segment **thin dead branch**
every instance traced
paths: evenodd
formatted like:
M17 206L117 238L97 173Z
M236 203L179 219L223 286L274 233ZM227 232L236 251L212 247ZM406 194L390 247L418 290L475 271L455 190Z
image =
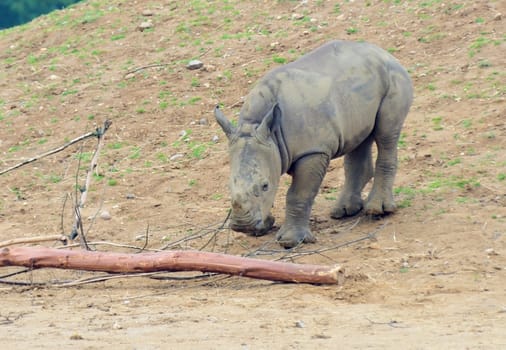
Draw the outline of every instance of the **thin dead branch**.
M124 74L124 78L130 75L146 69L164 67L170 65L170 63L159 63L157 64L152 64L138 67L128 71Z
M69 238L64 235L51 235L49 236L42 236L28 237L12 239L0 242L0 248L6 247L11 245L31 243L36 243L52 241L59 241L66 245Z
M80 187L80 197L79 201L75 204L74 211L75 212L74 221L72 228L72 232L70 236L71 239L75 239L78 235L80 237L80 241L82 248L89 249L86 241L80 209L83 208L86 201L90 186L92 177L95 170L97 166L100 153L103 146L103 142L105 133L109 128L112 123L110 120L106 120L103 127L95 131L98 140L96 149L90 163L86 178L84 187ZM77 195L76 198L77 201Z
M97 128L95 131L89 132L74 139L57 148L48 151L42 154L35 156L15 165L1 171L0 170L0 175L2 175L28 164L43 158L57 153L63 150L76 143L91 137L98 137L102 134L108 129L112 121L106 120L104 124L103 128Z

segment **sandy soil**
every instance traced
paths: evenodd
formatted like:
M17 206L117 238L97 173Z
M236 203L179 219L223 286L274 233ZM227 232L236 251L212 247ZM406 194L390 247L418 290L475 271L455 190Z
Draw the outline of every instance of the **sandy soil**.
M103 349L105 345L120 349L266 349L404 348L413 349L506 349L506 68L506 4L500 1L257 1L94 1L87 2L40 18L27 25L0 32L0 148L2 169L61 145L101 125L106 118L112 120L82 214L88 239L94 249L105 251L137 251L111 244L142 247L148 234L148 249L199 249L236 254L256 253L259 258L292 260L300 263L339 264L346 268L346 283L341 286L294 285L222 276L186 280L122 277L94 283L60 286L103 274L45 269L4 277L20 268L0 268L2 280L20 284L0 283L0 335L3 349L54 348ZM263 73L334 38L370 41L392 52L411 73L417 93L399 145L399 169L395 185L399 211L378 221L362 216L340 222L329 219L330 208L343 182L342 160L334 160L312 211L312 229L319 241L285 253L274 243L274 233L255 239L220 227L229 207L227 187L228 167L226 140L211 114L215 104L221 102L227 115L236 118L244 96ZM0 240L71 232L76 183L83 184L95 142L90 140L0 176ZM283 222L284 194L291 178L283 176L274 211L278 225ZM195 58L205 63L202 69L188 70L185 64ZM321 254L299 254L327 247L336 247ZM191 235L200 236L175 245L170 243ZM199 277L199 273L176 274Z

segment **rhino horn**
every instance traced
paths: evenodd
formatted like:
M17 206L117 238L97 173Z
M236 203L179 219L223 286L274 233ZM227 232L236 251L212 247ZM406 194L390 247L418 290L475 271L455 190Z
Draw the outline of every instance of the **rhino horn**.
M220 126L228 138L235 132L235 128L233 125L225 116L221 111L218 105L217 105L214 110L214 114L217 121Z
M278 105L279 104L275 104L272 109L268 112L257 129L257 132L259 136L265 139L268 139L271 134L272 134L273 128L276 122L280 117L281 119L281 111Z

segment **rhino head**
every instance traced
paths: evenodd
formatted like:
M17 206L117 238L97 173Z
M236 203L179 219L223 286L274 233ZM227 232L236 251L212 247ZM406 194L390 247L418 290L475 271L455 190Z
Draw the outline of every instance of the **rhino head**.
M264 117L260 124L241 123L237 128L224 116L219 107L215 108L215 118L229 140L229 148L231 173L229 182L232 208L230 220L230 227L234 230L254 236L265 235L274 224L274 218L270 213L278 186L281 173L281 161L278 147L273 136L273 127L280 113L278 107L274 106Z

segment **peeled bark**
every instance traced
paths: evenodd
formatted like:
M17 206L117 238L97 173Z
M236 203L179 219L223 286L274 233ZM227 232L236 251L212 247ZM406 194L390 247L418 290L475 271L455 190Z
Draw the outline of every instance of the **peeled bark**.
M344 284L344 269L339 266L325 266L289 263L248 258L231 255L197 251L168 251L153 253L130 254L126 253L102 252L79 250L58 249L41 247L7 247L0 250L0 266L22 266L32 268L54 268L121 273L149 272L166 271L170 272L179 271L195 271L219 273L275 281L321 284Z

